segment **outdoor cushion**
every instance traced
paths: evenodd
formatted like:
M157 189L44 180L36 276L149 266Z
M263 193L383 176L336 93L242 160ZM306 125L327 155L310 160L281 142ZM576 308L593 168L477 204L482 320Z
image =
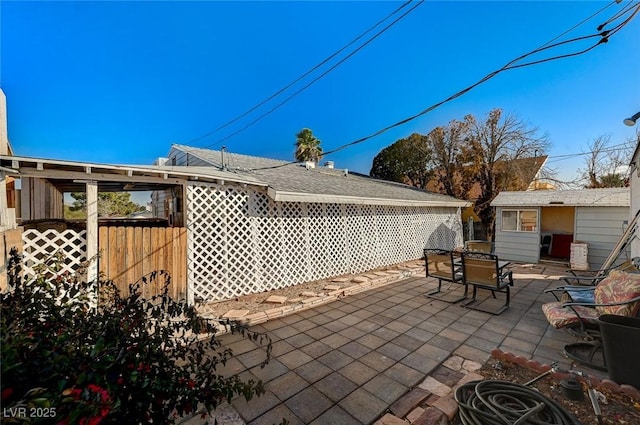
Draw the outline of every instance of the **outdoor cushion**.
M626 272L614 270L596 286L594 293L595 304L608 304L612 303L623 302L640 296L640 274ZM640 309L640 302L636 302L629 304L616 306L600 307L596 307L599 314L609 314L636 317Z
M579 323L580 320L573 310L567 307L563 307L564 303L562 302L551 302L542 305L542 309L548 322L556 329L572 326ZM585 323L597 324L599 315L595 308L581 306L573 306Z
M542 309L549 323L556 328L568 327L580 323L580 319L585 323L598 325L597 318L603 314L609 314L625 316L637 316L640 310L640 301L623 305L609 306L598 306L594 308L586 306L575 305L571 308L563 306L564 302L551 302L543 305ZM573 295L583 295L593 292L593 301L587 301L587 304L609 304L627 301L640 296L640 274L626 272L614 270L595 287L594 291L571 291L572 302L577 303L583 302L577 300Z

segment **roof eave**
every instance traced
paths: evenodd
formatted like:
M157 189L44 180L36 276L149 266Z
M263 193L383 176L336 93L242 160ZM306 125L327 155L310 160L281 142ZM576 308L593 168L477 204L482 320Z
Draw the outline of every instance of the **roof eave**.
M269 186L267 192L269 197L276 202L292 202L315 203L328 203L345 204L368 205L407 206L432 207L469 207L471 203L459 200L443 201L425 201L397 199L358 197L352 196L324 194L279 191Z

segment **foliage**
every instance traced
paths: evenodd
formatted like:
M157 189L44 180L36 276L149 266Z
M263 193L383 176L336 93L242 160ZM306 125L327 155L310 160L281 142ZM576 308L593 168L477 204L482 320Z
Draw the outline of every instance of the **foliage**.
M373 177L403 183L407 183L420 188L426 188L426 185L433 176L433 172L430 168L432 155L432 151L426 137L417 133L413 133L407 138L401 139L379 152L374 159L370 174Z
M310 129L304 127L296 136L296 142L295 157L296 161L312 161L317 163L322 157L322 148L320 147L321 141L315 137Z
M408 144L406 139L402 139L382 150L374 159L371 176L409 183L420 188L426 188L459 198L474 201L474 209L491 239L495 217L490 203L501 190L525 190L529 184L530 174L519 160L545 154L548 144L545 136L538 137L536 128L528 125L513 115L503 113L502 109L493 109L482 121L469 114L462 121L453 120L444 127L436 127L425 136L417 134L410 136L409 140L420 141L419 145ZM414 178L416 169L420 171L420 177L426 177L426 181Z
M1 336L2 372L1 390L4 412L37 412L38 418L3 418L6 422L73 424L109 424L174 423L179 416L210 411L223 401L242 394L247 400L264 392L261 382L243 382L237 377L224 377L216 371L233 355L215 338L216 324L198 317L194 308L181 301L172 300L168 295L169 276L164 272L154 272L132 285L128 296L121 296L112 281L98 281L100 300L95 300L95 287L67 274L60 274L52 267L42 267L36 279L24 281L20 278L20 258L13 248L9 276L10 290L1 295ZM264 366L270 357L271 343L268 337L247 330L231 323L226 323L232 330L260 344L265 350ZM165 285L160 295L145 299L140 296L140 285L157 283L163 280Z
M612 148L610 145L610 140L609 136L600 136L588 144L589 150L588 154L585 158L585 169L581 170L581 177L582 183L585 188L598 188L629 187L628 167L634 148L638 141L631 140L619 147ZM640 133L638 133L638 140L640 140Z
M465 118L469 125L469 145L462 154L462 158L471 162L471 166L465 167L465 173L475 175L474 179L479 185L479 194L474 203L474 209L487 232L488 239L492 238L495 219L495 213L490 204L500 191L507 190L525 190L530 182L523 180L522 168L518 166L517 159L536 157L546 151L548 144L546 136L537 136L538 129L528 125L512 114L503 114L502 109L492 109L484 121L478 121L472 115Z
M131 201L131 193L127 192L98 192L98 216L103 217L126 216L132 213L145 210L145 207L137 204ZM72 212L83 211L86 218L86 192L74 192L70 194L74 201L69 210Z

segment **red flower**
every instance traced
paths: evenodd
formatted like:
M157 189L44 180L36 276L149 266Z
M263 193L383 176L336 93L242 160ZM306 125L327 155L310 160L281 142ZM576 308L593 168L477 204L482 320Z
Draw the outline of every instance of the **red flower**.
M7 400L13 393L13 388L4 388L6 389L2 390L1 397L1 399L3 402Z
M119 377L116 382L117 382L118 385L123 385L124 381L125 380L121 377Z
M188 388L191 389L195 388L196 384L194 380L189 380L187 384Z

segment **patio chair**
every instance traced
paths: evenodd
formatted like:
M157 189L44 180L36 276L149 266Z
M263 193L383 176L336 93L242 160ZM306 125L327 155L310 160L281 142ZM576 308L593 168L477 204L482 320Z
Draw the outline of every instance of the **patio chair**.
M575 284L574 286L586 285L589 286L595 286L612 271L615 270L636 273L640 273L640 257L636 257L618 264L612 265L610 267L597 270L584 271L579 274L572 270L567 271L572 274L569 275L558 277L558 280L562 280L569 285Z
M493 314L499 314L506 310L509 306L510 300L510 287L513 286L513 277L511 271L504 271L496 255L488 253L476 252L462 252L462 265L463 279L466 284L474 286L471 300L465 304L465 307ZM495 293L500 292L505 293L505 303L496 310L487 309L481 305L485 303L476 303L477 288L490 290L494 299L496 298Z
M477 252L488 253L493 254L495 249L494 243L490 241L478 240L469 240L465 242L464 251L469 252Z
M450 303L455 303L465 299L467 297L468 289L467 285L463 282L461 270L457 252L439 249L426 248L424 252L426 276L438 279L438 288L427 293L428 297L441 300ZM447 291L443 291L442 281L449 282L450 284L456 284L454 288ZM459 294L459 285L463 286L464 290L462 295Z
M593 288L572 288L573 293L566 292L566 288L557 288L546 291L552 293L557 301L544 304L542 309L548 322L556 329L565 329L572 334L586 341L564 345L564 353L570 358L600 370L606 370L606 361L602 355L599 317L603 314L632 317L638 317L640 313L640 274L613 270ZM593 302L587 301L575 301L590 291L593 295ZM569 302L562 302L565 297L569 297ZM564 291L565 295L559 295Z

